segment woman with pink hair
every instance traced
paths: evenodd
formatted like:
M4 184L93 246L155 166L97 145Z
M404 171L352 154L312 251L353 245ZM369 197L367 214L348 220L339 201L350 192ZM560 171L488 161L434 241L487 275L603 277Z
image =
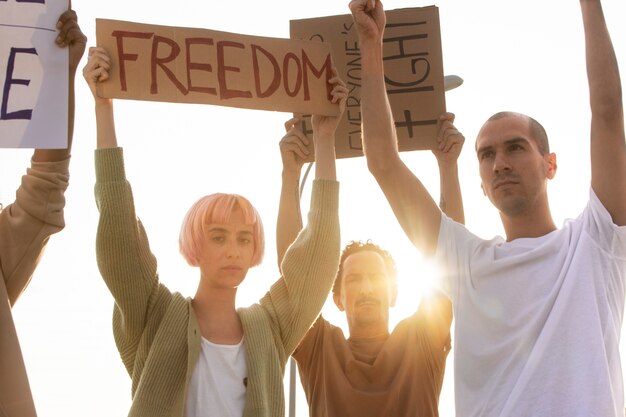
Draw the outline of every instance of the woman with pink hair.
M91 48L83 74L95 98L97 128L96 173L95 193L100 216L97 234L97 259L101 274L115 300L113 328L116 343L123 362L132 380L132 405L128 416L174 416L179 417L214 416L284 416L283 374L286 361L318 315L332 286L339 259L338 184L335 177L334 133L340 117L313 116L316 171L307 226L286 253L282 267L282 275L259 302L247 308L235 308L236 294L249 269L262 261L264 247L263 228L259 215L247 199L233 194L213 194L197 200L185 217L180 234L180 251L189 264L200 269L200 281L195 295L192 299L172 292L159 281L156 261L150 250L146 233L135 212L132 190L125 174L122 149L117 146L113 116L112 100L99 98L96 93L97 84L108 79L111 60L103 48ZM330 79L333 100L343 111L347 88L336 75Z

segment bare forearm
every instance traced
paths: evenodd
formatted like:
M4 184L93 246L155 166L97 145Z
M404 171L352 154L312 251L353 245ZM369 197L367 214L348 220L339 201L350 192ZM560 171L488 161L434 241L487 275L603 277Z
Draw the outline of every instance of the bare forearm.
M593 190L610 214L615 224L626 225L626 152L621 81L616 57L604 17L600 0L580 0L585 36L586 61L591 111L591 180Z
M385 87L382 48L378 41L372 40L361 44L362 62L362 74L361 107L363 123L363 134L364 148L369 170L373 174L386 197L405 233L418 249L428 255L433 254L436 246L441 212L423 185L408 168L400 158L398 151L394 122Z
M375 175L386 170L390 162L395 162L398 157L396 136L393 118L386 91L384 77L384 69L382 57L382 47L376 40L365 41L361 46L362 74L361 101L363 146L369 169Z
M440 180L440 209L449 217L455 221L462 224L465 224L464 210L458 172L458 165L456 162L449 164L439 164Z
M100 99L96 101L95 107L97 130L97 147L100 149L118 147L117 142L115 128L113 106L112 100Z
M622 100L622 89L616 56L606 24L600 0L580 0L585 36L587 73L589 85L590 100L593 116L599 116L623 119Z

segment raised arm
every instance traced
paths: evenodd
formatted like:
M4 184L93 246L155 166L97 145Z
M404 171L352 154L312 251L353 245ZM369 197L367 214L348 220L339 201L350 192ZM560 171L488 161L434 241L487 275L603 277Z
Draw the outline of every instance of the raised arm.
M277 257L279 269L287 248L294 242L302 227L299 186L302 165L309 159L309 140L304 132L300 128L300 118L292 118L285 123L286 135L281 139L280 146L283 165L281 194L280 199L277 223ZM316 179L336 179L335 156L335 132L344 110L346 97L348 92L343 81L337 75L337 70L333 69L334 76L328 81L334 85L332 92L333 102L340 104L340 116L327 116L313 115L311 121L313 130L314 148L316 167Z
M626 151L624 127L624 119L621 84L617 61L605 20L600 0L580 0L585 37L587 74L588 78L591 112L591 169L593 190L611 215L614 223L618 225L626 225Z
M347 97L348 91L343 81L338 75L337 70L333 67L333 77L328 81L333 87L331 94L332 96L332 102L339 104L340 112L338 116L331 116L313 115L311 119L313 135L315 162L315 179L328 180L336 180L335 147L335 133L340 120L345 108L345 102Z
M94 96L97 128L97 149L95 153L95 167L96 175L95 194L97 207L100 214L96 236L96 258L101 276L115 300L113 316L113 332L118 349L128 372L133 378L134 384L142 370L135 361L140 339L145 332L155 328L156 324L163 316L165 310L153 307L161 303L167 303L172 296L168 289L159 282L156 260L150 249L147 234L135 211L134 199L130 183L126 177L122 148L118 148L114 125L112 100L97 97L97 84L107 80L109 76L110 62L108 54L101 48L90 48L88 61L83 70L83 75Z
M294 117L285 122L286 135L280 141L281 160L283 165L281 190L276 229L277 260L279 269L286 250L295 240L303 226L301 213L300 196L300 179L302 166L309 158L309 152L308 148L309 140L299 127L300 119Z
M97 149L118 147L115 129L113 106L113 99L100 98L97 93L97 86L99 82L104 82L109 78L110 62L110 57L106 50L100 47L90 47L88 55L88 61L83 70L83 75L86 81L89 86L95 101L95 107L97 130Z
M85 47L86 39L78 25L75 11L69 10L61 15L58 21L59 33L56 42L59 47L69 47L68 134L68 147L64 149L35 149L31 167L22 178L22 183L16 193L16 199L14 203L0 210L0 234L2 238L0 249L2 275L10 304L13 306L28 284L51 235L64 229L64 210L65 202L64 193L68 185L68 168L74 118L74 76Z
M461 224L465 223L463 203L458 174L458 159L464 143L464 137L455 127L453 123L455 115L451 113L445 113L440 118L442 121L438 136L438 147L432 151L437 159L440 175L440 199L439 208L449 217Z
M417 179L399 157L395 127L385 88L382 54L382 45L385 22L385 15L382 4L379 0L351 0L350 7L356 26L360 44L362 68L361 104L364 150L369 170L374 176L386 197L401 226L416 247L426 255L431 255L436 251L441 214L437 205L421 182Z
M293 243L289 242L281 264L282 279L276 282L261 304L276 312L275 317L286 352L291 354L314 321L327 298L335 278L339 257L338 188L335 169L335 132L344 109L348 90L334 71L334 75L329 81L332 86L332 102L339 104L340 112L339 116L312 116L312 121L315 162L315 180L312 187L311 206L308 216L307 226L301 231L292 227L288 230L296 233L297 237ZM291 204L292 208L300 204Z
M37 162L51 162L65 160L70 156L73 137L75 106L75 77L77 68L85 49L87 39L79 27L75 11L69 9L60 16L57 25L59 33L55 41L59 47L69 47L68 78L68 146L64 149L35 149L33 156L33 160Z

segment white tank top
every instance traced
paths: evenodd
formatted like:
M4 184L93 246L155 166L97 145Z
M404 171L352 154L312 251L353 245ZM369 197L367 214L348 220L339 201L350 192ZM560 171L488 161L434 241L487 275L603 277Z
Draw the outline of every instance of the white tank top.
M201 351L197 362L187 392L185 417L242 417L245 403L247 376L246 351L243 338L237 345L220 345L201 338Z

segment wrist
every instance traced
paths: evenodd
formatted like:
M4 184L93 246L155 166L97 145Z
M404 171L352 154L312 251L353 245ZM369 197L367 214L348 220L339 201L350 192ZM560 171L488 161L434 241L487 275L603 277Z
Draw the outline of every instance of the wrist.
M314 131L313 135L314 139L315 147L333 145L334 147L335 136L334 132L326 132L320 131L316 132Z
M287 167L283 167L282 174L282 180L284 185L292 185L296 184L296 186L299 182L300 174L301 169Z
M445 173L454 173L458 172L458 161L456 160L451 161L440 160L438 163L440 174Z
M111 108L113 103L113 100L109 98L102 98L95 96L94 97L96 109L100 109Z

